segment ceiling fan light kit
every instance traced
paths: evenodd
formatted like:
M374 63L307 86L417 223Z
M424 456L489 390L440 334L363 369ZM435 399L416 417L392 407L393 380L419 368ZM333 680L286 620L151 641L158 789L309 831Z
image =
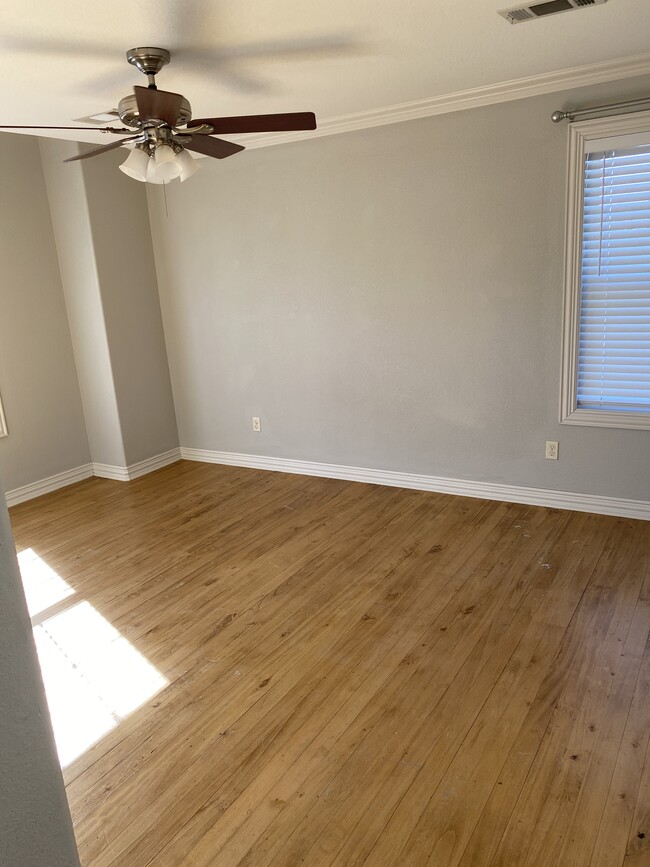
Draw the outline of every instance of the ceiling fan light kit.
M199 167L188 151L192 151L218 159L222 159L244 150L243 146L214 137L216 134L270 132L317 129L314 113L306 112L192 120L191 107L187 99L180 94L157 90L155 76L171 59L170 51L160 48L132 48L126 54L128 62L148 77L148 87L135 86L133 95L123 97L118 106L118 114L125 128L105 127L99 131L126 137L111 144L68 158L65 162L89 158L127 143L136 145L119 169L136 181L163 184L177 178L182 182L193 175ZM0 126L0 128L17 128L39 130L63 128L30 126L16 127Z
M181 172L181 165L176 161L173 148L169 144L161 143L155 147L155 174L165 182L173 180L179 176Z
M144 149L142 145L136 145L129 155L124 163L119 166L120 170L129 177L142 182L146 181L147 170L149 161L149 153Z
M179 177L180 181L183 182L193 175L200 167L199 162L190 156L185 150L181 149L175 156L176 161L180 164L181 170Z
M153 158L149 158L145 178L145 182L153 184L164 184L165 182L160 178L156 175L155 168L155 162Z

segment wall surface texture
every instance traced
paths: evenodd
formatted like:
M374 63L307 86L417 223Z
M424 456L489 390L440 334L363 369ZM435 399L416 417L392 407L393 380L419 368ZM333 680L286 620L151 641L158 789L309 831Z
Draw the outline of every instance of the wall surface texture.
M66 302L91 455L94 462L118 465L126 463L112 371L109 347L105 332L103 308L82 170L79 163L64 164L64 159L77 154L79 149L75 143L41 138L40 145L64 294Z
M552 109L641 93L648 82L636 81L530 99L305 142L248 151L219 163L213 162L187 183L168 187L168 217L159 188L149 189L149 199L164 323L182 446L646 500L650 499L649 432L560 426L559 397L567 129L549 122ZM560 461L545 461L544 440L560 440ZM251 416L262 418L262 433L252 432Z
M118 166L125 160L125 151L121 150L82 162L97 272L100 280L106 336L108 342L127 465L146 459L178 447L178 434L161 315L145 187L120 172Z
M0 754L3 758L0 776L0 864L10 867L77 867L78 861L71 822L53 736L30 623L20 578L2 487L0 485L0 697Z
M0 469L8 490L88 463L89 451L57 257L37 140L26 136L0 134L0 155L3 165L11 167L3 175L0 217L0 256L2 263L2 279L0 283L0 390L10 435L0 438Z
M157 288L146 196L143 186L124 176L117 168L125 153L109 154L85 162L64 164L63 159L79 151L75 143L42 139L41 149L49 199L93 462L121 468L178 447L178 437Z

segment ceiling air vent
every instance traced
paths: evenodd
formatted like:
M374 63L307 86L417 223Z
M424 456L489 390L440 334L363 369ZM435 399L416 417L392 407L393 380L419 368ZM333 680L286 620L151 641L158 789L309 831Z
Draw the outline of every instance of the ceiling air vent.
M571 11L586 7L605 4L609 0L541 0L541 2L535 2L499 11L500 15L512 24L516 24L559 13Z

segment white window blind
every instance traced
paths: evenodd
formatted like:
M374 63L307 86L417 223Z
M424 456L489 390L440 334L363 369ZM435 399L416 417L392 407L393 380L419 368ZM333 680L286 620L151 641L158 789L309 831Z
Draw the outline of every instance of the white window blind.
M579 331L578 338L577 409L604 410L623 412L650 412L650 144L638 147L586 153L585 161Z

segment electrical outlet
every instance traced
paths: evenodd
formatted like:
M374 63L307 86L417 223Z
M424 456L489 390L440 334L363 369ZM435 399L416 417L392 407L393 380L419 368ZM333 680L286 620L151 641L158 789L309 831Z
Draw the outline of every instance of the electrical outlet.
M253 420L253 430L256 432L261 432L261 419L258 417L253 417L252 422Z
M558 460L559 444L557 441L546 441L545 457L549 460Z

